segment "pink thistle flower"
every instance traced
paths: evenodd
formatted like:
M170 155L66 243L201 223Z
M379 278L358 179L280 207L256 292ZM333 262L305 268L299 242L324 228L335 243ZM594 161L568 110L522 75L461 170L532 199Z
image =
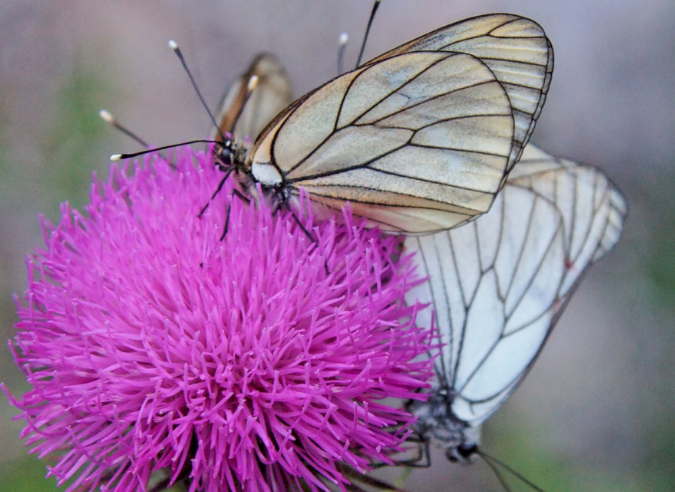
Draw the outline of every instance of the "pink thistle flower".
M131 174L112 166L108 183L94 182L86 216L63 205L61 221L56 227L42 221L46 246L28 260L28 283L14 342L15 358L33 388L19 400L9 396L27 423L22 435L38 456L55 455L56 465L48 471L62 483L71 480L69 490L100 490L124 492L152 489L162 471L165 486L184 481L191 492L314 490L326 490L329 483L343 489L350 484L343 467L365 473L373 461L391 462L390 455L400 449L415 419L405 411L382 403L384 398L419 399L431 373L430 360L418 356L428 349L429 332L414 327L415 307L404 307L404 294L414 283L411 263L405 257L396 265L391 258L400 240L368 229L345 210L340 221L313 222L306 196L299 201L304 224L317 238L315 245L286 213L275 217L264 204L254 207L231 198L230 187L223 190L200 221L196 216L220 178L210 155L185 152L173 171L162 159L149 158ZM220 241L227 203L231 203L230 229L224 240Z

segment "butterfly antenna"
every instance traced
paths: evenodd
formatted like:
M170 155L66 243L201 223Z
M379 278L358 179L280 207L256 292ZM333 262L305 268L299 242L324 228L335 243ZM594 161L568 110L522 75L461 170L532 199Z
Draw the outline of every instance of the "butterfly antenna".
M545 491L527 479L521 474L503 462L494 457L487 454L477 449L476 452L488 465L493 471L501 484L507 492L511 492L511 490L508 486L502 474L499 469L499 466L505 470L530 487L537 492L545 492Z
M497 478L503 488L508 492L512 492L510 488L508 486L506 482L498 468L497 468L495 464L488 460L483 457L484 461L486 462Z
M361 65L361 61L364 53L366 44L369 34L372 25L377 11L379 7L381 0L375 0L370 16L360 51L355 68L357 68Z
M99 116L107 123L134 140L144 147L149 148L150 146L148 143L129 130L125 127L118 123L111 113L104 109L99 110Z
M110 161L117 161L130 158L136 157L150 153L192 144L199 143L220 144L220 142L213 140L208 140L201 139L197 140L193 140L150 149L134 153L124 154L114 154L110 156Z
M172 49L179 59L193 86L202 104L206 110L211 120L218 132L223 141L227 140L225 136L216 121L214 116L210 110L196 83L192 74L188 67L180 49L178 45L174 40L170 40L168 44L171 49Z
M348 40L348 33L344 32L340 34L339 40L339 44L337 62L337 73L339 77L343 72L343 68L344 57Z

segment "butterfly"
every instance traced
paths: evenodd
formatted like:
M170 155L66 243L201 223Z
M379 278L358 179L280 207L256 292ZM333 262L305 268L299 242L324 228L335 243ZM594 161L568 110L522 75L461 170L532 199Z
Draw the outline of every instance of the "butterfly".
M415 252L414 259L421 275L430 277L428 281L412 289L406 296L407 303L421 302L433 305L433 314L428 310L419 311L417 321L420 326L430 326L433 315L443 346L434 364L435 379L427 402L409 402L408 409L418 417L418 430L424 443L437 442L445 446L447 459L456 462L467 462L478 450L481 426L509 397L527 374L587 269L610 250L619 240L627 211L625 200L608 178L595 168L556 158L529 144L488 213L461 227L431 235L405 238L406 251Z
M450 461L467 461L478 450L480 426L510 396L530 368L586 269L614 246L619 239L626 210L625 201L600 170L552 157L528 143L546 98L553 68L553 50L542 29L533 21L509 14L494 14L469 19L434 31L380 56L293 102L287 74L274 55L260 54L226 94L219 110L216 154L226 179L234 172L250 193L258 183L266 195L286 204L303 188L311 192L313 200L334 209L350 202L354 211L384 229L407 233L439 233L406 238L406 249L413 252L421 274L431 278L408 294L408 302L431 303L445 348L435 364L436 380L427 403L410 403L408 408L419 417L419 431L425 444L435 441L445 444ZM422 310L418 318L419 325L430 326L432 313Z
M225 174L220 187L233 172L249 196L255 196L258 184L265 198L285 207L299 195L301 188L310 193L313 203L338 210L349 202L355 214L386 231L413 234L444 230L461 224L487 212L529 139L548 92L553 66L553 49L539 24L516 15L494 14L469 19L434 31L380 56L314 90L292 103L289 79L273 55L260 55L227 93L219 111L216 154L220 168Z

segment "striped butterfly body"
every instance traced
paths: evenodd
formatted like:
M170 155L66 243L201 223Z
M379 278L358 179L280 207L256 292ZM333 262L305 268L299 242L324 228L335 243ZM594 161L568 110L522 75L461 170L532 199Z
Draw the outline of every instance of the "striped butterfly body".
M626 212L625 200L607 178L597 169L552 157L530 144L524 150L523 155L489 212L471 223L452 230L422 237L408 237L405 244L408 251L414 251L420 273L430 279L407 293L407 301L430 303L434 308L435 323L440 332L443 349L435 364L435 380L427 403L411 402L408 408L419 417L418 429L425 442L436 441L445 446L448 460L466 462L478 451L480 426L514 391L531 367L587 268L608 252L619 240ZM430 326L432 313L425 309L418 316L419 325Z
M313 203L338 210L349 201L354 212L387 231L411 234L433 232L452 228L487 212L527 142L542 108L550 82L553 62L552 46L537 23L514 15L496 14L473 18L427 34L338 77L290 104L290 89L283 70L271 56L259 57L226 98L221 127L234 136L216 149L221 168L227 176L232 172L253 197L259 184L266 198L286 207L304 189L311 194ZM245 132L256 141L251 148L242 139ZM262 122L271 121L261 130Z

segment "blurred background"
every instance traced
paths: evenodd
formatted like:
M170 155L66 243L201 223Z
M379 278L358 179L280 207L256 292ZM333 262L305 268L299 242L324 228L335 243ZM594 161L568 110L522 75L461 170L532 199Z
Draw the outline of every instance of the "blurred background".
M480 13L507 12L528 16L543 25L554 45L556 57L552 89L532 141L551 153L601 167L627 196L630 210L624 236L615 251L590 271L525 383L484 428L484 450L504 460L547 491L675 491L675 183L675 4L670 0L510 0L383 0L366 52L367 59L433 29ZM109 154L140 150L137 144L105 125L96 114L103 107L145 139L157 145L204 137L210 130L209 122L167 41L177 39L209 104L214 108L226 87L260 50L275 52L287 68L298 96L336 75L337 39L343 30L351 34L347 67L354 63L371 4L369 0L204 0L197 2L158 0L62 0L58 2L0 0L0 340L11 339L16 320L12 294L22 294L26 280L24 256L42 243L37 214L57 221L62 200L79 207L86 203L92 171L107 176ZM0 491L56 491L53 479L44 480L45 464L29 456L17 436L22 424L11 419L18 412L0 395ZM449 464L440 453L433 455L433 468L413 471L406 487L413 491L498 491L501 486L482 461L467 467ZM27 390L4 342L0 349L0 378L16 396Z

